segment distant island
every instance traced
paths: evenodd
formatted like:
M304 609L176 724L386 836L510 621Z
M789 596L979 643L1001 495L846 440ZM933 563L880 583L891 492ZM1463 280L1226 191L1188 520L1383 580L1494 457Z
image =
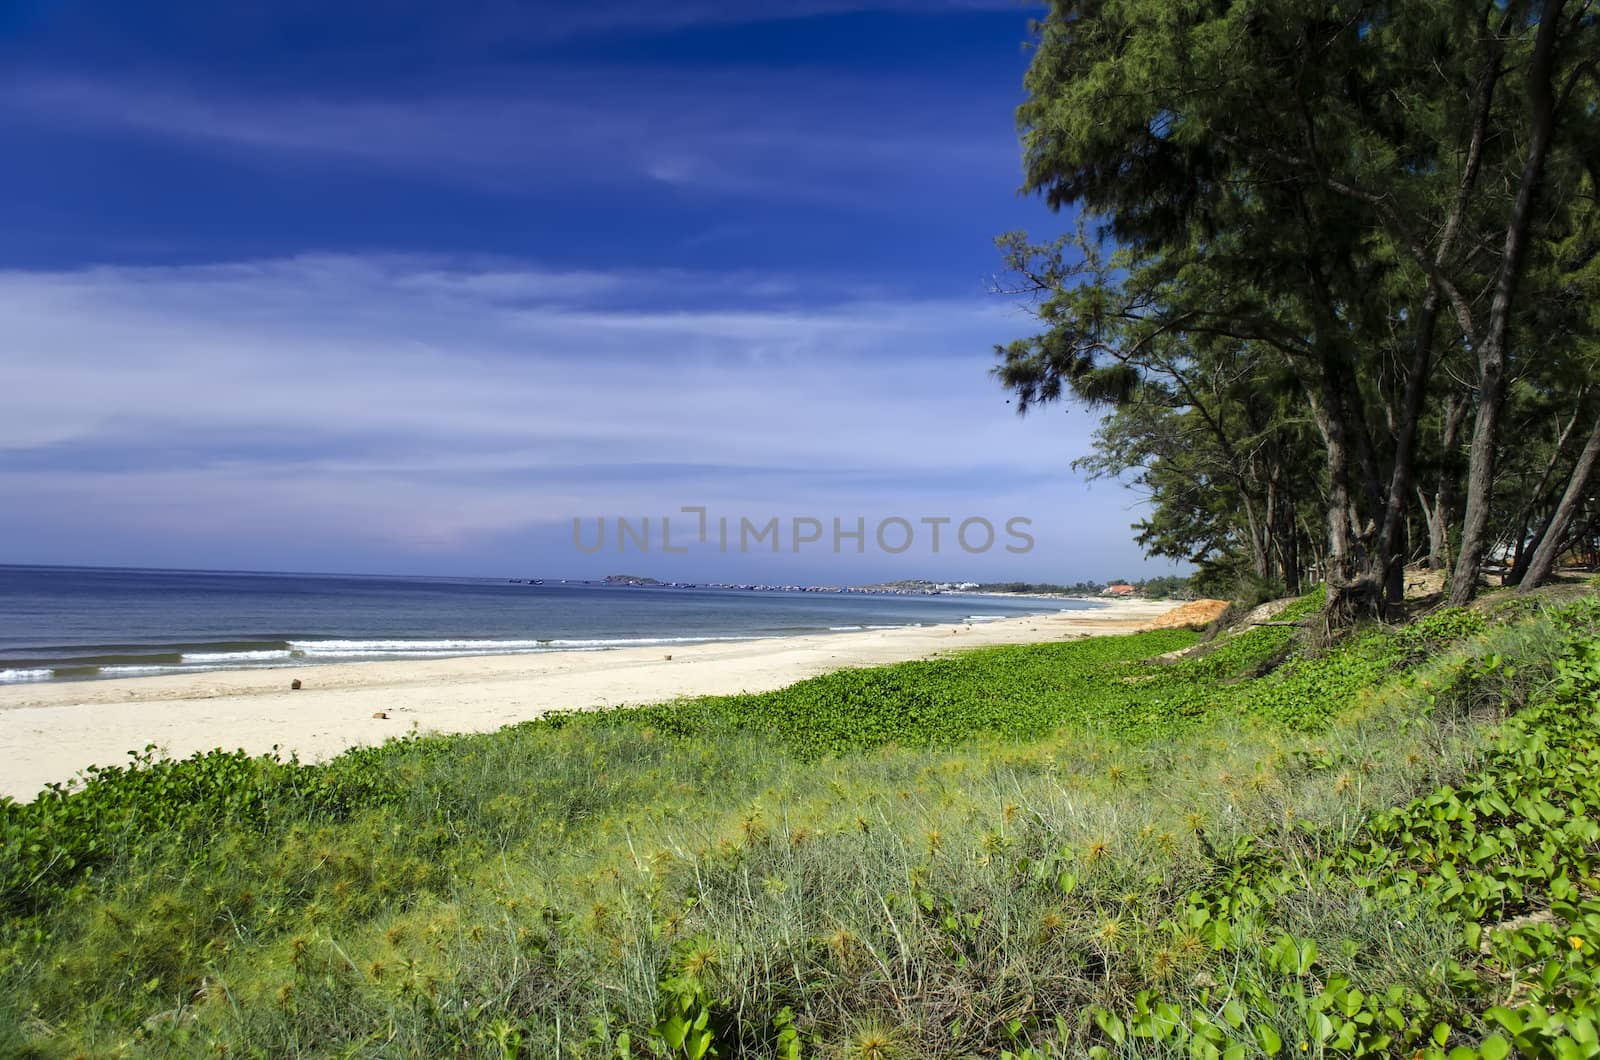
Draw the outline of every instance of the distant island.
M619 585L637 587L659 587L665 584L654 578L642 576L625 574L615 574L604 577L603 583L609 585Z

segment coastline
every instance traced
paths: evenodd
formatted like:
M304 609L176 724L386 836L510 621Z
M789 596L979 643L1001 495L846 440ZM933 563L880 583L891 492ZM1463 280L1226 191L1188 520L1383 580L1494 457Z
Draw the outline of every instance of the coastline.
M154 744L172 758L220 747L262 754L276 747L307 760L323 760L354 746L375 744L416 729L426 733L490 731L553 711L663 702L686 697L772 690L833 670L914 660L961 648L1040 642L1135 631L1178 605L1173 601L1116 600L1098 609L1008 618L979 623L896 628L660 647L344 663L0 686L0 756L7 764L0 795L28 801L49 783L66 781L90 765L123 765L128 751Z

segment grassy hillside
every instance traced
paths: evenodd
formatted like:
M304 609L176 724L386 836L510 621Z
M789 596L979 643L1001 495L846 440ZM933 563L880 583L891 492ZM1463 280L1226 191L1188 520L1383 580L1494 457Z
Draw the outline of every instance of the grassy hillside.
M1588 599L1483 612L1441 611L1405 628L1363 631L1322 652L1291 650L1292 628L1265 627L1171 658L1198 639L1181 631L969 652L930 662L842 672L771 693L553 718L488 735L408 739L315 766L225 753L96 772L83 790L0 807L0 1055L763 1057L1445 1055L1594 1055L1598 901L1600 604Z

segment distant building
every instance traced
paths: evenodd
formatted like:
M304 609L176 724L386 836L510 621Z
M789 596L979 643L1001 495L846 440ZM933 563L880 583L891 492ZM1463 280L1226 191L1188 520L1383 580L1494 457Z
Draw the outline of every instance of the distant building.
M1110 597L1125 597L1136 595L1138 591L1135 586L1127 584L1114 584L1106 587L1101 591L1100 595Z

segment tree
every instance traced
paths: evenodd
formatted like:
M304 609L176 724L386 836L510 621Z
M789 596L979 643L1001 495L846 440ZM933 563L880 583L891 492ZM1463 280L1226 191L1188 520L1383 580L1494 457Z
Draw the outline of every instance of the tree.
M1452 453L1476 391L1454 591L1469 596L1485 554L1507 381L1518 366L1510 348L1529 312L1522 281L1546 241L1594 203L1571 193L1584 168L1572 164L1591 132L1596 20L1588 4L1549 0L1538 6L1420 0L1392 3L1169 3L1164 0L1057 0L1042 26L1020 114L1028 189L1098 224L1097 238L1037 248L1007 236L1008 264L1039 297L1040 335L1003 348L999 377L1029 405L1070 394L1123 411L1158 387L1186 402L1175 414L1210 416L1198 382L1244 350L1265 360L1264 378L1291 379L1298 393L1280 415L1316 424L1330 620L1344 622L1398 599L1415 518L1419 467L1432 466L1440 476L1432 503L1423 506L1431 555L1445 550L1457 492ZM1441 451L1418 458L1429 422L1439 422ZM1102 240L1117 248L1107 265L1095 258ZM1243 470L1218 463L1238 489Z
M1556 559L1566 545L1566 534L1574 516L1588 496L1589 485L1597 462L1600 458L1600 419L1596 419L1585 446L1579 456L1566 489L1532 556L1522 582L1524 589L1538 585L1550 574Z

